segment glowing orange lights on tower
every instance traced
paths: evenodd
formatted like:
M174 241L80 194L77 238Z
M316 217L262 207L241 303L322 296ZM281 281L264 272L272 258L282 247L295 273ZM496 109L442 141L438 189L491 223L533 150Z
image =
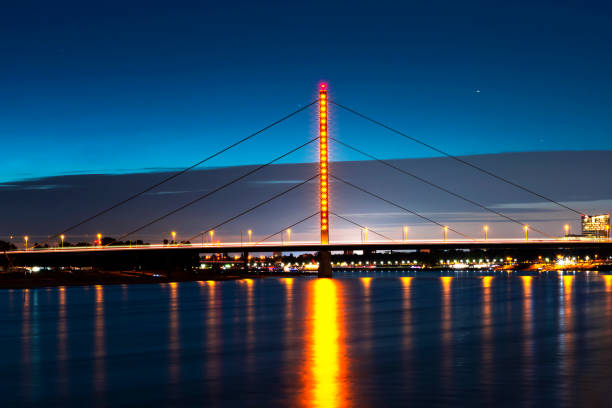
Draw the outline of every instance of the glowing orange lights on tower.
M328 174L328 123L327 84L321 83L319 91L319 135L320 147L319 151L320 155L320 218L321 244L328 244L329 240L328 193L329 195Z

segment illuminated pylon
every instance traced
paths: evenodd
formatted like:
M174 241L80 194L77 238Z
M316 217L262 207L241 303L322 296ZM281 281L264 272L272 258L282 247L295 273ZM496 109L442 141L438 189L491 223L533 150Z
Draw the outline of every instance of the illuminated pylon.
M320 154L320 218L321 244L329 244L329 220L328 213L329 194L328 171L328 123L327 84L321 83L319 91L320 95L319 102L320 111L319 112L319 120L320 130L319 128Z

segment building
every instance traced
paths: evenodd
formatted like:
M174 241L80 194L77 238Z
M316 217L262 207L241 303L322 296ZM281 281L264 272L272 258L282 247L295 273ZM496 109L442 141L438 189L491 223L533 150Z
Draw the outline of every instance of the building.
M610 214L595 215L593 216L582 214L582 236L589 238L609 238L610 230Z

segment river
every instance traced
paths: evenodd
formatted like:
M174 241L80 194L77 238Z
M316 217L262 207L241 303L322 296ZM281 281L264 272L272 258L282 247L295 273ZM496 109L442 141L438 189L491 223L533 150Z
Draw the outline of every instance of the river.
M157 284L66 287L0 291L1 332L0 337L0 384L3 406L183 406L228 407L251 406L332 407L531 406L611 406L610 384L612 380L612 275L594 272L526 274L501 272L489 273L459 272L337 272L334 279L298 278L275 278Z

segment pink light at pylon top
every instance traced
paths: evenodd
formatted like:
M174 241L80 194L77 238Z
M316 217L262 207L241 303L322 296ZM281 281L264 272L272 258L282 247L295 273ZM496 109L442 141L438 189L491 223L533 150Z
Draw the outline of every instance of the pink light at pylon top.
M321 83L320 86L321 89L325 89L327 85L326 83Z

